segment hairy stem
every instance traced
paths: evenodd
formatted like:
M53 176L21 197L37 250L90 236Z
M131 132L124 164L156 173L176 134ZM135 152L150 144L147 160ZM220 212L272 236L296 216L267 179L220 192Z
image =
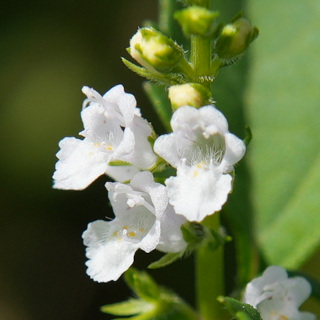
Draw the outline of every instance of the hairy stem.
M224 311L221 305L217 300L217 296L224 295L224 273L223 252L223 248L222 246L213 251L208 245L204 245L197 251L196 258L196 293L198 308L200 312L202 320L220 320L225 319ZM207 217L202 224L214 230L220 229L220 222L219 213L215 213L214 215Z

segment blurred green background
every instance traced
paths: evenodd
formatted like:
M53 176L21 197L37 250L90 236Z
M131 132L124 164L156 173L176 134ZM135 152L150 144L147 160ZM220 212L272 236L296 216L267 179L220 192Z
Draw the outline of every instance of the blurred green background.
M145 117L153 123L159 134L162 129L155 117L141 87L142 79L127 70L120 60L120 56L128 57L126 50L130 38L146 18L155 20L157 16L157 2L153 0L83 1L62 0L48 1L7 1L0 5L0 84L1 95L0 140L1 144L0 229L0 320L76 320L109 319L98 310L101 305L127 298L130 293L121 280L116 283L98 284L90 280L85 273L85 258L81 235L90 221L112 216L104 186L105 178L100 179L96 184L81 192L52 190L51 185L59 140L66 136L76 136L82 129L80 115L81 105L84 98L80 87L87 85L103 93L116 84L122 83L127 92L134 93ZM249 123L257 131L256 139L248 153L251 176L250 188L255 185L263 193L261 180L277 167L268 167L268 171L259 175L262 169L251 163L267 152L263 150L263 133L257 125L265 118L265 108L277 110L276 96L264 96L265 90L287 84L287 77L297 86L297 91L291 83L285 96L280 90L279 94L292 113L297 101L309 102L301 99L302 81L307 82L314 74L318 78L311 84L304 84L309 98L319 107L319 93L311 88L319 84L319 28L305 29L312 35L307 47L300 45L304 39L298 38L291 50L308 62L309 55L303 51L312 52L313 64L301 75L293 71L302 66L289 63L290 71L281 69L284 58L268 46L276 33L272 27L281 29L280 36L274 46L278 46L288 38L284 35L297 25L293 17L302 13L296 2L283 1L270 1L278 5L266 20L264 14L268 1L250 1L246 4L239 1L217 1L217 8L224 6L226 18L230 19L242 6L261 30L261 36L247 56L233 68L222 71L215 92L215 99L226 106L224 111L230 120L231 131L244 135L236 123L241 117L241 125ZM192 258L177 263L165 270L157 270L152 272L159 282L172 286L189 301L193 302L193 275ZM316 253L304 263L304 269L320 280L319 264L320 253L314 250L318 244L317 239L308 250ZM316 1L305 1L309 9L304 17L308 21L308 13L319 23L320 11ZM144 267L159 254L144 255L138 252L136 267ZM310 113L304 123L308 128L310 117L315 128L319 128L319 108L314 117ZM240 105L248 104L247 112L234 113L231 106L235 102ZM259 209L260 200L258 195L253 201L253 208ZM266 159L279 157L277 152L273 156L268 148ZM314 312L320 314L318 305L313 303ZM263 73L269 81L265 86L263 77L259 78ZM290 15L285 18L281 13L287 10ZM274 132L269 123L266 129ZM280 164L280 172L287 169ZM275 150L282 149L280 138L280 144ZM314 151L318 155L319 145ZM269 196L273 203L274 194Z

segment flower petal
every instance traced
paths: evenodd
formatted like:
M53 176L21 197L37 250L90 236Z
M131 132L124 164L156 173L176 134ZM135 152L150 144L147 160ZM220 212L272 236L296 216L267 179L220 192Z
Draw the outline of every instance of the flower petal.
M80 190L85 188L101 175L105 173L106 165L110 158L110 154L101 151L93 144L84 140L80 140L75 138L71 138L67 137L59 142L60 150L57 154L59 160L56 164L56 170L53 175L54 183L54 188L67 190L71 189L76 190Z
M297 277L289 278L285 269L277 266L272 266L267 268L261 276L251 281L246 287L244 297L244 302L250 304L258 310L263 319L279 319L302 320L312 320L316 319L314 314L306 312L300 312L299 309L300 305L307 299L311 292L311 286L303 277Z
M106 169L106 174L114 180L120 182L124 182L129 181L133 178L135 174L139 172L139 170L137 167L130 165L120 166L122 165L108 165Z
M134 120L130 126L125 128L123 142L119 146L115 155L115 158L125 161L134 165L143 170L149 169L155 165L157 158L153 151L150 143L148 139L152 134L152 129L147 121L137 116L135 116Z
M182 152L179 152L179 147L176 143L174 134L167 134L161 136L157 138L154 144L154 151L162 158L166 160L169 164L175 168L177 168L180 163Z
M86 250L86 256L90 259L86 262L87 268L87 274L94 280L98 282L107 282L112 280L115 281L130 267L134 260L134 255L137 249L138 249L135 243L112 237L111 233L113 232L112 223L114 222L107 222L99 220L89 224L87 229L83 234L84 244L89 247Z
M210 168L200 168L196 166L189 167L185 165L178 168L176 177L171 177L165 181L167 187L170 203L174 208L177 214L185 216L187 220L200 222L208 215L210 215L217 211L221 210L222 205L226 202L228 195L231 190L231 185L232 177L227 174L222 174L222 172L214 167Z
M233 169L233 165L240 161L244 155L246 151L246 147L243 141L234 135L228 132L225 136L225 140L226 150L221 164L224 168L224 172L229 172Z
M155 214L158 219L161 216L167 207L168 203L168 197L166 191L166 187L161 184L155 182L152 173L148 171L138 173L131 181L130 184L133 188L133 189L138 190L144 192L149 195L153 206L155 210Z
M305 279L301 277L297 277L289 279L288 278L286 285L287 288L290 293L289 299L298 306L299 306L310 296L311 292L311 286L309 282Z
M244 296L244 301L249 304L256 308L259 303L266 298L270 297L269 292L266 296L264 293L264 286L272 284L276 282L284 281L288 278L286 270L279 266L269 266L260 277L256 278L249 283L248 284Z
M182 234L181 227L186 221L185 217L176 214L172 206L168 205L167 209L165 211L160 220L161 224L161 231L160 240L157 249L164 252L178 252L183 250L186 248L187 244L184 239Z
M123 86L121 85L117 85L109 90L109 91L105 93L103 97L107 106L111 107L117 112L122 115L124 121L123 125L128 126L132 121L135 113L136 105L136 101L135 97L131 94L125 92Z

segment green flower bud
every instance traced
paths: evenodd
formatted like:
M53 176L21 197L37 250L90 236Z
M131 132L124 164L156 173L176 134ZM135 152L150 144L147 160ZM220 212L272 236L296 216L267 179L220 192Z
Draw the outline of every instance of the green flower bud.
M188 37L192 35L197 35L205 37L211 36L214 28L214 21L219 14L219 12L214 12L202 7L196 6L192 6L185 9L176 12L174 17L180 24L185 35Z
M160 32L153 28L149 27L139 29L135 35L131 38L130 43L130 47L129 52L132 57L144 67L152 72L170 72L180 61L184 59L184 54L183 49L172 40Z
M257 28L252 26L249 20L246 19L241 16L238 16L233 20L231 24L227 24L221 29L220 34L216 43L215 50L216 54L222 59L227 60L232 60L236 58L242 54L247 49L251 42L257 38L259 32Z
M173 110L177 110L179 107L187 105L199 108L207 104L211 103L211 95L210 91L203 86L199 84L195 83L187 83L189 84L176 85L169 87L169 99L171 103Z

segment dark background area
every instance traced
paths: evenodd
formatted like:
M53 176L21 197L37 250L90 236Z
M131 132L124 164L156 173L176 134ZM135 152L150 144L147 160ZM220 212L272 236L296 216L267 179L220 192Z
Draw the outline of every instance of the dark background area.
M8 1L0 5L0 82L1 94L0 111L1 176L0 195L0 320L94 320L110 318L99 311L99 307L105 304L120 301L129 297L130 293L123 281L100 284L93 282L85 273L85 249L82 243L81 235L90 221L113 216L104 187L105 177L82 192L53 190L51 178L56 160L55 154L58 150L58 141L66 136L76 136L82 129L80 111L84 95L80 92L83 85L93 87L102 94L115 85L122 82L126 91L135 95L144 117L151 121L159 134L161 129L141 88L142 79L131 72L122 64L120 56L129 57L126 51L131 37L146 18L156 20L157 14L157 1L127 0L110 1L104 0L91 1ZM163 270L155 270L151 273L160 283L172 287L190 303L194 302L193 274L192 257L172 265ZM160 256L157 252L147 255L139 251L136 256L135 267L143 268ZM228 269L233 269L234 259L230 256ZM242 60L240 67L246 66L246 60Z
M58 142L65 136L76 136L82 129L80 113L84 96L81 91L83 84L93 87L102 94L116 84L123 83L127 92L134 93L145 117L151 121L154 117L141 87L142 79L135 75L122 64L120 56L129 57L126 51L131 37L146 18L157 19L157 1L72 1L13 1L1 4L0 17L0 70L1 96L0 139L1 143L0 230L0 318L4 320L70 320L109 319L98 310L104 304L120 301L129 297L131 293L122 280L105 284L94 283L85 273L85 249L80 236L90 221L113 216L104 186L105 176L86 190L80 192L52 190L52 177L56 160L55 154L58 150ZM166 272L154 271L153 275L161 282L170 284L192 301L192 288L186 291L186 284L193 283L190 258L168 268ZM160 255L156 253L148 255L138 251L135 267L144 268ZM154 122L156 129L161 130L161 126ZM179 269L179 278L173 275Z

